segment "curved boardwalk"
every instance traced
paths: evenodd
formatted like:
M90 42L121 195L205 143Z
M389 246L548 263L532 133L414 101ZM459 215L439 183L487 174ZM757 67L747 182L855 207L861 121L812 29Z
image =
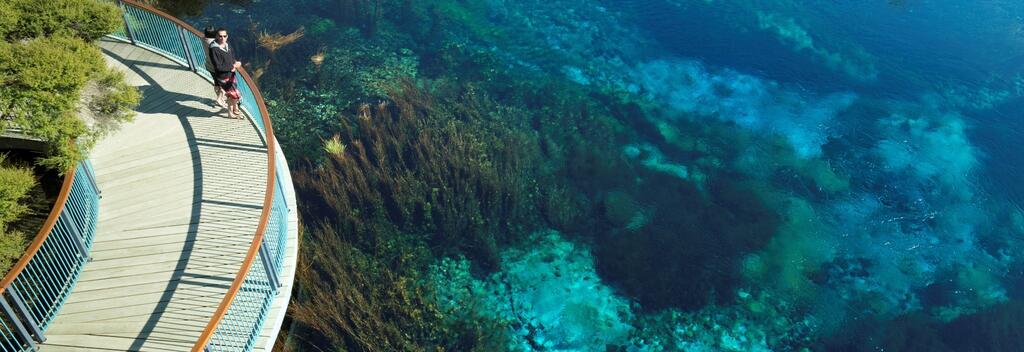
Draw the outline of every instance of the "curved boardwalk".
M125 72L130 83L139 87L145 95L135 120L101 142L91 155L102 196L99 221L91 260L52 326L47 331L42 351L119 351L132 350L189 351L232 282L250 244L259 221L266 183L267 154L265 143L249 120L231 120L212 106L212 85L186 68L148 50L104 38L101 43L109 63Z

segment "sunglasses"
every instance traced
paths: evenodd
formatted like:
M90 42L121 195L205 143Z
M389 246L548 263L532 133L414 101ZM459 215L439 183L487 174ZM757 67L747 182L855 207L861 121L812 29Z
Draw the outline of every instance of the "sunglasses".
M229 36L226 35L220 35L217 37L225 38Z

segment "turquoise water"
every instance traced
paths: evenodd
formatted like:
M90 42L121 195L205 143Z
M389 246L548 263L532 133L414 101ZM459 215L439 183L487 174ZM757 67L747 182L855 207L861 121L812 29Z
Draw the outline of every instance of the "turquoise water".
M697 1L674 0L304 1L203 2L179 12L198 27L213 23L229 27L241 56L259 76L280 139L297 170L300 208L313 248L333 236L346 244L343 258L311 258L318 271L355 254L362 258L348 270L368 270L366 285L393 288L392 276L426 298L388 305L388 298L367 293L367 309L356 309L338 276L323 275L338 300L297 299L293 304L331 304L352 315L381 318L382 324L318 324L299 316L285 339L298 350L340 349L572 351L1016 351L1024 349L1024 256L1024 161L1019 146L1024 137L1024 3L1009 1ZM409 101L394 89L403 79L438 99L418 116L449 116L460 124L449 129L479 138L480 163L445 159L463 149L438 147L454 139L437 139L429 122L384 133L427 133L393 153L346 148L341 155L388 155L379 162L345 163L345 156L325 156L320 144L335 135L347 146L388 138L360 139L371 124L352 124L361 103ZM373 218L375 203L336 200L360 198L352 189L323 185L376 167L386 171L368 180L409 171L409 190L370 186L362 191L384 193L378 225L367 226L352 218ZM303 37L273 52L256 44L257 33L291 33L301 26ZM420 152L438 156L430 159L452 175L416 163ZM511 171L511 176L475 177Z

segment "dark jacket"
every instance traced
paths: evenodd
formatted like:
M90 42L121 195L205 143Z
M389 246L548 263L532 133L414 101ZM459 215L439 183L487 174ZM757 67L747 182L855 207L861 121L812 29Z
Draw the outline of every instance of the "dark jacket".
M213 65L214 71L219 75L223 75L231 72L236 61L232 51L229 45L229 50L225 51L219 47L213 47L212 44L209 48L209 56Z

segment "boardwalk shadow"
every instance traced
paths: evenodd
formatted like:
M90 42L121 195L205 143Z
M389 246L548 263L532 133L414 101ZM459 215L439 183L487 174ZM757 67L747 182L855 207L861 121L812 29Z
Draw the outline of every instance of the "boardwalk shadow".
M180 70L183 75L190 75L195 74L182 66L175 66L125 58L119 54L102 47L103 53L124 65L146 81L150 85L142 87L138 87L144 95L136 111L147 114L161 114L173 111L175 115L193 117L213 117L221 115L218 111L222 108L218 107L214 108L215 100L208 97L201 97L194 95L168 91L150 75L144 71L141 67L156 67L167 69ZM197 108L195 105L207 107L206 109ZM210 83L210 95L214 94Z

